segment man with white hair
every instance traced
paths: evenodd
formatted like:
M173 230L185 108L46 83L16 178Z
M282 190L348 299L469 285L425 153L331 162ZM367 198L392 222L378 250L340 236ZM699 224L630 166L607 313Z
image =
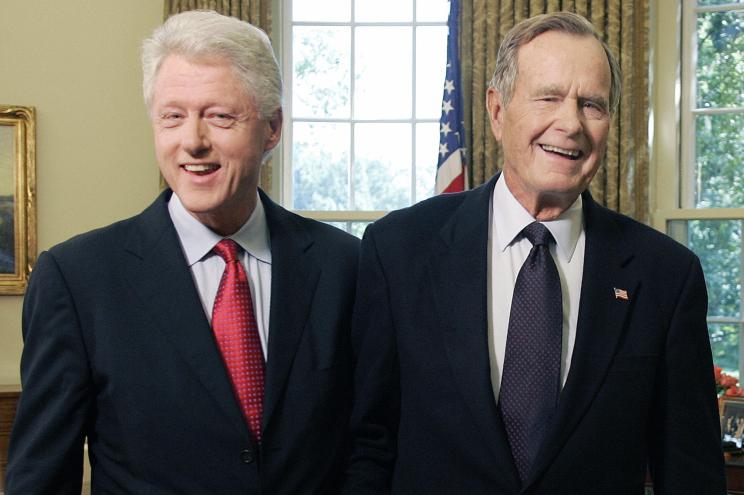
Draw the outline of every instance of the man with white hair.
M6 494L80 494L84 440L88 443L93 493L170 494L331 494L337 491L346 448L345 430L350 407L351 367L348 332L355 289L358 242L354 237L324 224L299 217L274 204L258 187L260 166L279 141L282 124L280 73L266 34L247 23L211 12L195 11L172 16L143 43L144 95L153 128L157 161L169 187L143 214L76 237L41 253L29 284L23 311L24 348L21 369L23 390L11 439Z
M596 204L586 189L604 157L611 121L620 97L620 67L606 44L585 17L561 11L526 19L513 27L502 40L486 101L492 132L503 148L502 173L473 191L439 196L387 216L368 228L361 245L359 281L352 335L357 357L351 459L344 493L351 495L393 494L466 495L643 495L648 469L657 494L722 495L725 484L711 356L706 325L706 289L699 260L687 249L654 230Z

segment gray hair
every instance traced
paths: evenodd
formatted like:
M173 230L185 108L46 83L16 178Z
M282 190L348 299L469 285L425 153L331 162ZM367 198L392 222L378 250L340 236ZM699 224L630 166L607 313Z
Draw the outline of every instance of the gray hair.
M504 105L508 104L515 88L518 70L517 54L520 47L528 43L541 34L550 31L563 32L580 36L591 36L601 43L608 61L611 73L610 102L610 111L613 115L619 104L621 89L621 71L617 60L606 43L588 20L577 14L566 12L558 12L534 16L515 25L507 34L501 44L498 51L495 70L488 86L499 91Z
M195 10L173 15L154 31L150 38L145 39L142 45L143 92L146 105L151 110L155 79L164 60L170 55L178 55L194 60L204 60L223 59L229 63L243 82L246 95L253 99L261 118L272 118L282 106L282 82L279 67L273 52L269 38L262 30L246 22L211 11L203 10Z

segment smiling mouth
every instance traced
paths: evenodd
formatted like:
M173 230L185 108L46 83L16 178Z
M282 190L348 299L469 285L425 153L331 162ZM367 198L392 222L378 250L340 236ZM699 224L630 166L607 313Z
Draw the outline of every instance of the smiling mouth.
M548 145L541 144L540 146L545 152L556 154L562 157L567 158L571 160L577 160L583 156L583 152L580 150L574 150L564 149L556 146Z
M214 163L207 163L203 164L185 164L181 166L185 171L198 175L207 175L212 173L219 169L221 165Z

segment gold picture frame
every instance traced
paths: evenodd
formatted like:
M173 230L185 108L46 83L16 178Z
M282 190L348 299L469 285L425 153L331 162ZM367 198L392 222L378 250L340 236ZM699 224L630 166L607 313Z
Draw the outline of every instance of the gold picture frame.
M36 186L35 163L35 109L31 107L12 105L0 105L0 295L19 295L24 293L32 267L36 259Z

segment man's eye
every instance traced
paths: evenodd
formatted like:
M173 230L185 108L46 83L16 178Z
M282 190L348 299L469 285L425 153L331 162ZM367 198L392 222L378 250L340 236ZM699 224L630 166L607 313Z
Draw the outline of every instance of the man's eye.
M209 120L219 126L223 126L230 125L235 120L233 116L229 114L221 113L217 113L209 116Z
M174 113L167 113L162 115L161 116L161 122L167 127L171 127L177 125L183 118L182 114Z
M606 112L604 106L600 104L595 102L588 101L584 102L583 106L586 111L589 115L599 117L603 116Z

